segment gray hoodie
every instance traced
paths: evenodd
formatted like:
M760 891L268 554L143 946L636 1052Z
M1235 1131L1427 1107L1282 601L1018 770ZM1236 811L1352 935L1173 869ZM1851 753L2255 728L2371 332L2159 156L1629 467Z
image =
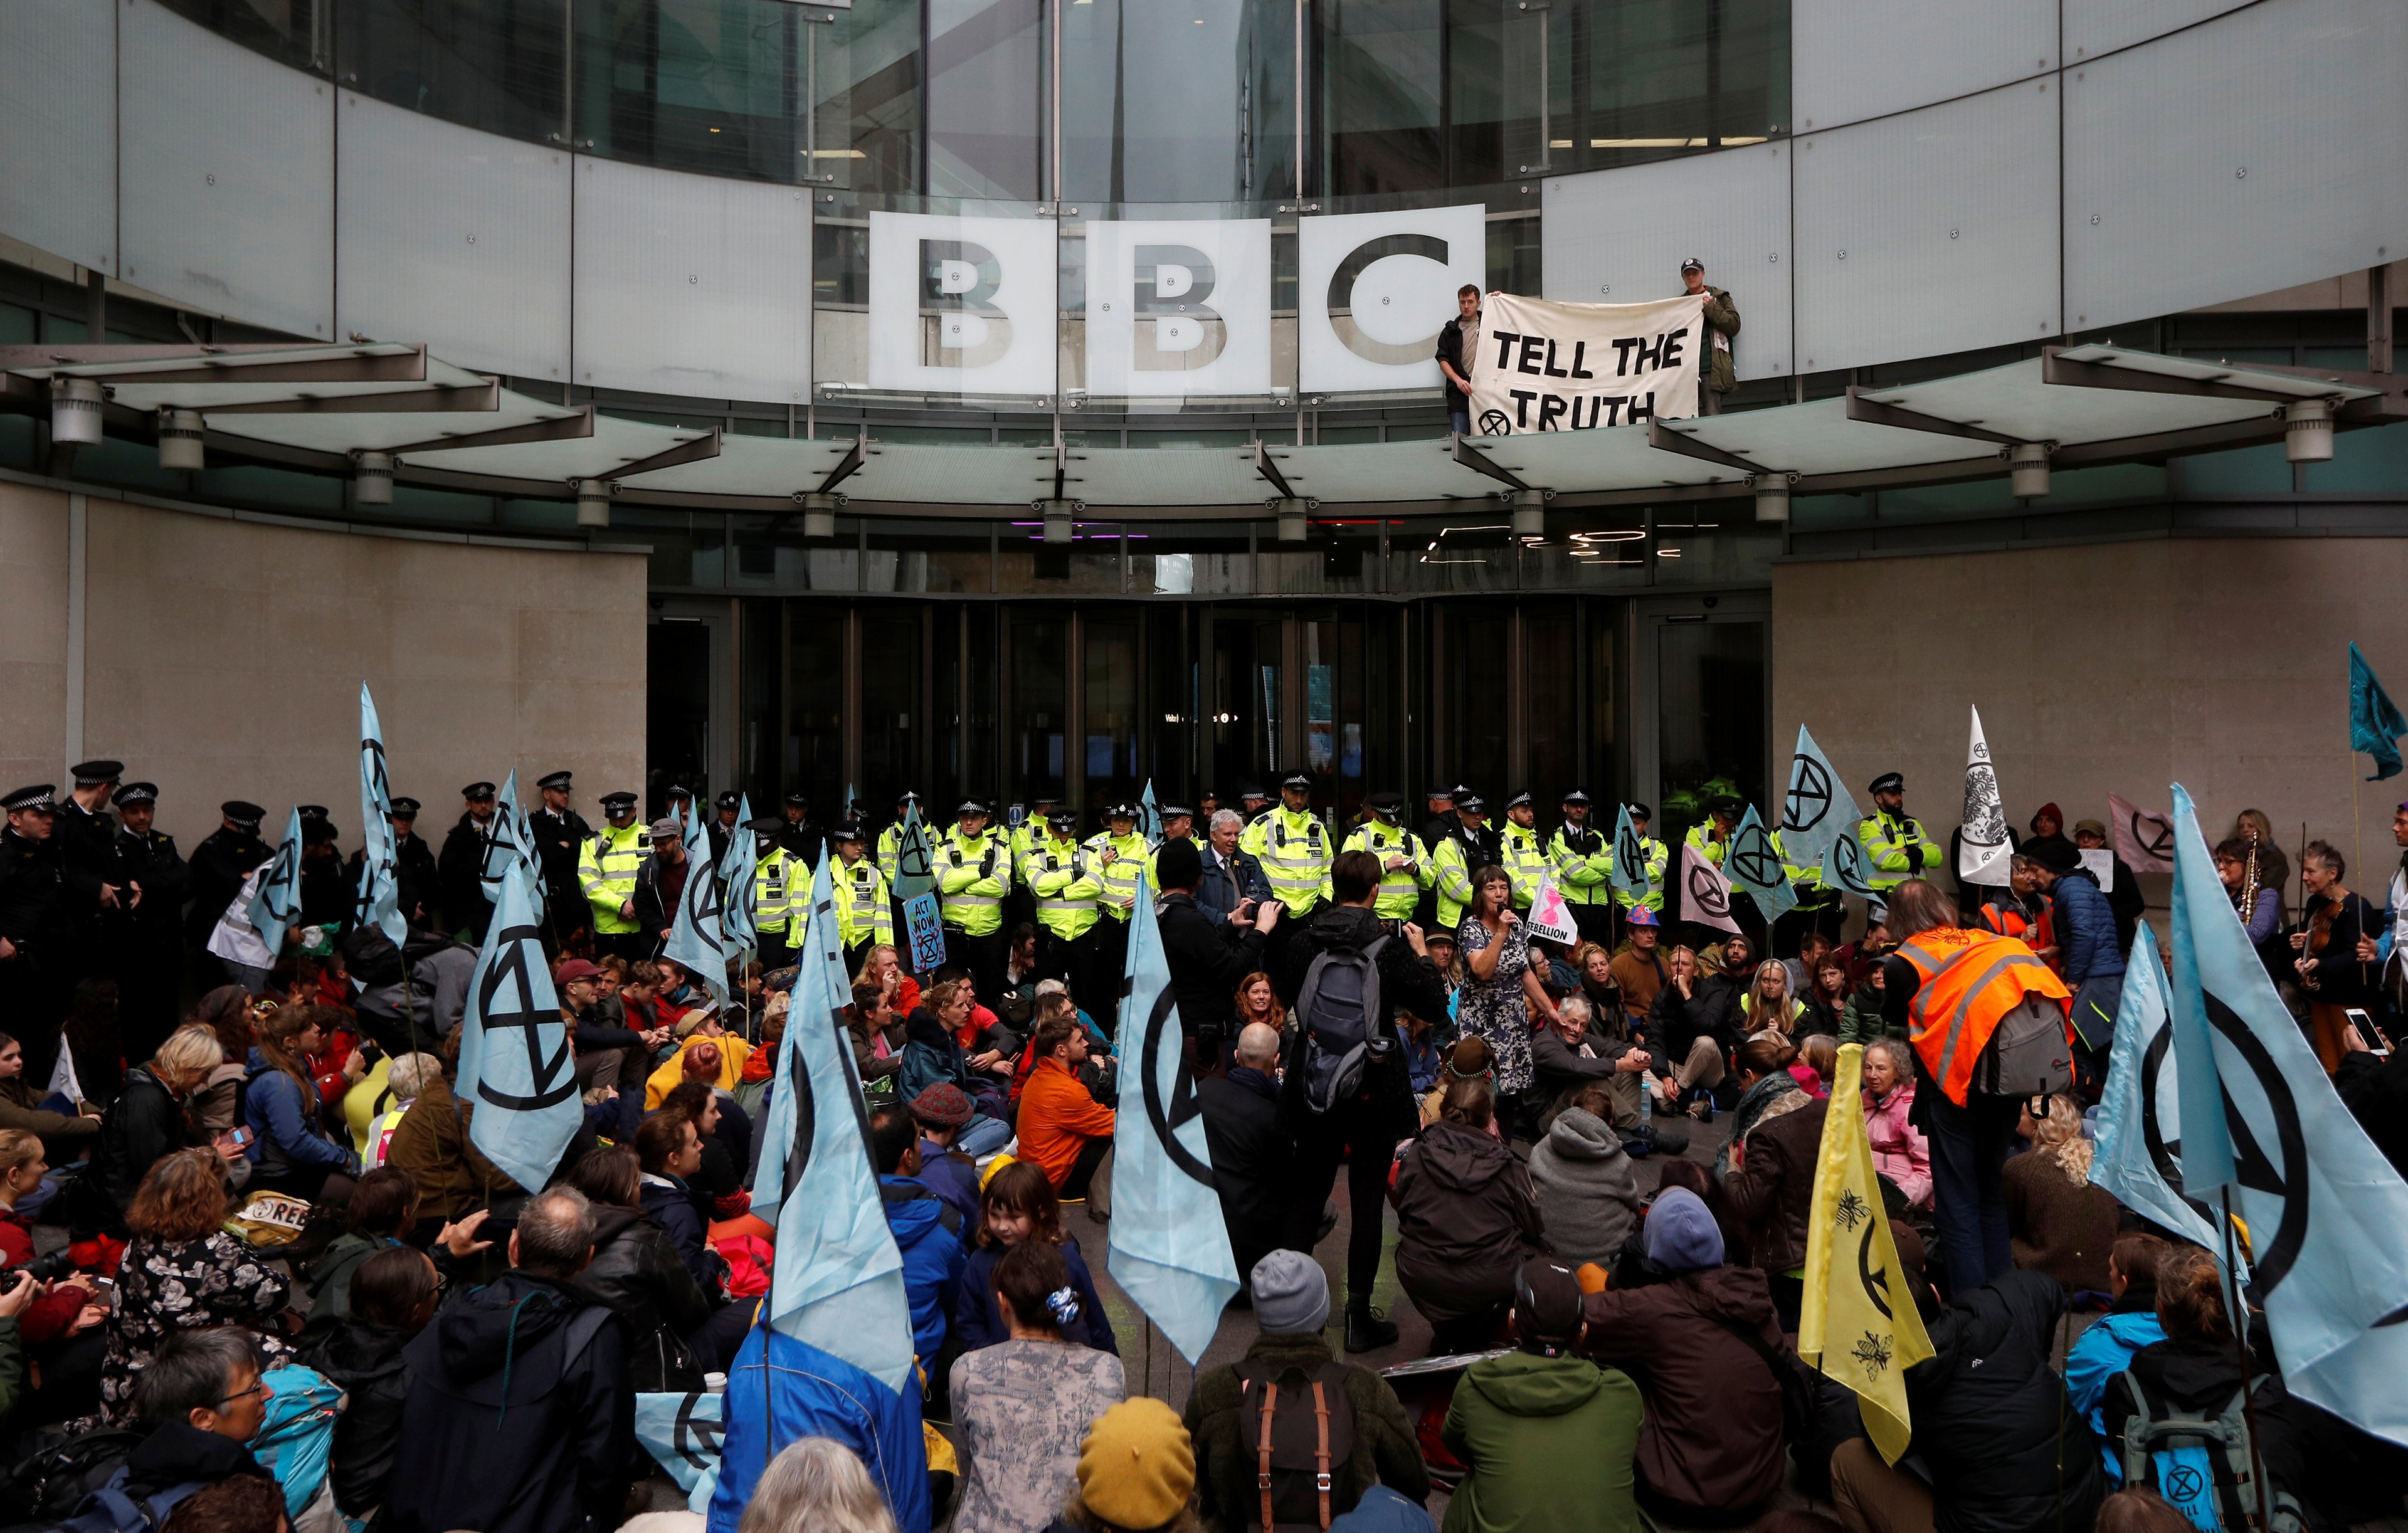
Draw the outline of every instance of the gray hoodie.
M1570 1267L1591 1261L1610 1268L1624 1242L1638 1225L1641 1200L1629 1160L1615 1131L1605 1121L1585 1110L1570 1107L1557 1116L1546 1137L1532 1150L1527 1167L1550 1243L1557 1259Z

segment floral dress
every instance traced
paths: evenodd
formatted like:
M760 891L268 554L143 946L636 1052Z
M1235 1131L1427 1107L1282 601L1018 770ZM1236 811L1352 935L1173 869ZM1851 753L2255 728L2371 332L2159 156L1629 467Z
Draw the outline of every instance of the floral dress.
M1479 1035L1487 1042L1495 1058L1496 1091L1512 1096L1528 1090L1533 1082L1530 1028L1522 980L1528 967L1526 928L1517 921L1502 933L1503 949L1492 976L1484 981L1473 975L1469 959L1497 940L1477 915L1466 917L1456 937L1465 980L1457 995L1456 1020L1458 1036Z
M101 1383L101 1422L122 1426L135 1419L135 1390L141 1373L173 1332L185 1329L259 1325L285 1308L290 1284L251 1245L222 1230L193 1241L165 1243L144 1238L134 1239L123 1254L108 1321ZM290 1352L275 1339L262 1339L271 1368Z

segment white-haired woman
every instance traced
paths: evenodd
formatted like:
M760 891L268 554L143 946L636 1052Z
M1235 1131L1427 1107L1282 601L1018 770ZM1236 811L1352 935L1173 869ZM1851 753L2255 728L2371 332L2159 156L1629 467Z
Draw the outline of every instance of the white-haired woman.
M896 1526L877 1487L858 1457L846 1446L828 1439L805 1436L780 1452L762 1475L738 1524L738 1533L896 1533Z

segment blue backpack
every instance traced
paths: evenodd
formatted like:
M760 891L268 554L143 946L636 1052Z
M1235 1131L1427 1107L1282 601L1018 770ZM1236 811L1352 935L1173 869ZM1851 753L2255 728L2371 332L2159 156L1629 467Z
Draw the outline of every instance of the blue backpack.
M181 1502L208 1483L197 1481L179 1483L138 1500L127 1493L128 1468L122 1463L101 1486L87 1494L74 1513L57 1525L57 1533L156 1533Z
M338 1418L342 1391L313 1369L289 1364L261 1376L271 1392L260 1430L250 1444L254 1456L276 1478L284 1492L288 1515L297 1519L324 1484L330 1466L331 1448Z

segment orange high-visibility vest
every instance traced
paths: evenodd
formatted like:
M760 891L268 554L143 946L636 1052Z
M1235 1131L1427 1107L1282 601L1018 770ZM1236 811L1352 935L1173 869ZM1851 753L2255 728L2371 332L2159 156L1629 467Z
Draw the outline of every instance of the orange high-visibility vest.
M2071 994L2061 980L2021 940L1973 930L1944 926L1928 931L1903 943L1895 951L1919 973L1920 984L1909 1006L1912 1042L1926 1068L1952 1101L1964 1105L1977 1061L2002 1018L2031 992L2050 996L2070 1013Z

